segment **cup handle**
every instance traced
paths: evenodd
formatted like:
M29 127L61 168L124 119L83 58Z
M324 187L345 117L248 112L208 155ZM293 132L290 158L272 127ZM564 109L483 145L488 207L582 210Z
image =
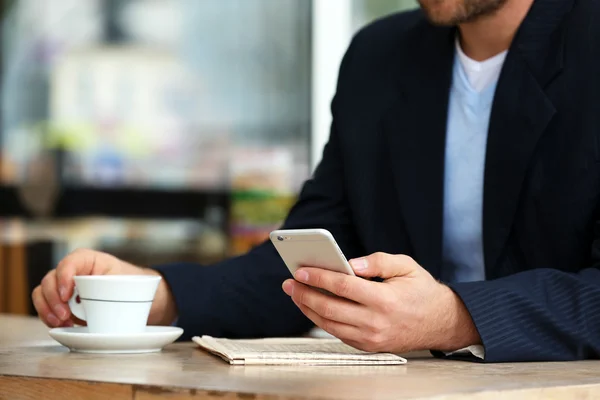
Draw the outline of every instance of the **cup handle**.
M77 302L77 299L79 295L77 290L75 287L72 297L69 299L68 304L71 311L73 315L74 315L81 320L85 321L86 319L84 308L81 302Z

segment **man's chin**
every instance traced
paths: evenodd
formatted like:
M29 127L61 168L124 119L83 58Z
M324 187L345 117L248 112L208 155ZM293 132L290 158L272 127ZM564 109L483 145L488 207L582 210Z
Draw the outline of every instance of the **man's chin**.
M459 13L445 9L441 3L432 2L432 4L423 0L419 0L419 4L427 19L433 24L437 26L454 26L461 22L461 18L457 15L455 15Z
M427 20L433 25L441 27L453 27L458 25L458 24L455 20L451 19L438 18L432 17L426 14Z
M474 0L461 2L448 0L418 0L420 6L427 18L432 24L440 26L455 26L460 24L471 23L483 17L492 15L498 11L508 0Z
M427 12L425 9L424 13L428 21L432 24L436 26L445 27L452 27L457 25L462 22L456 18Z

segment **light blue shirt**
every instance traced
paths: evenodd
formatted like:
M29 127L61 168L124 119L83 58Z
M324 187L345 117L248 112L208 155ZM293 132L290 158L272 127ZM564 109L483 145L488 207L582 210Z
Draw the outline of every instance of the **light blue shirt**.
M479 91L473 87L474 78L481 78L480 72L487 73L477 69L481 64L466 58L457 44L457 53L454 64L452 85L450 91L446 137L443 216L443 258L442 279L447 282L457 282L485 280L485 271L482 236L482 212L485 157L491 107L503 58L496 65L489 82ZM469 71L466 64L471 63Z

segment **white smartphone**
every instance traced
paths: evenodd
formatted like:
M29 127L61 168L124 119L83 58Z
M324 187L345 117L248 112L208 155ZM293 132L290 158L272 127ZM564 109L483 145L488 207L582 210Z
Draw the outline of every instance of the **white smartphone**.
M270 239L289 270L294 275L297 269L301 267L315 267L322 268L351 275L355 275L352 268L330 232L324 229L299 229L297 230L276 230L270 233Z

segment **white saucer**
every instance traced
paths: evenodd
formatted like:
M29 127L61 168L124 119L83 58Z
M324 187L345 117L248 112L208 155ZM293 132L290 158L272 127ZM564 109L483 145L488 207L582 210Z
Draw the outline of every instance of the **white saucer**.
M165 346L173 342L181 336L183 329L177 327L159 326L147 326L144 333L130 334L111 334L89 333L87 327L56 328L49 330L49 335L54 339L74 352L91 353L141 353L158 352Z

